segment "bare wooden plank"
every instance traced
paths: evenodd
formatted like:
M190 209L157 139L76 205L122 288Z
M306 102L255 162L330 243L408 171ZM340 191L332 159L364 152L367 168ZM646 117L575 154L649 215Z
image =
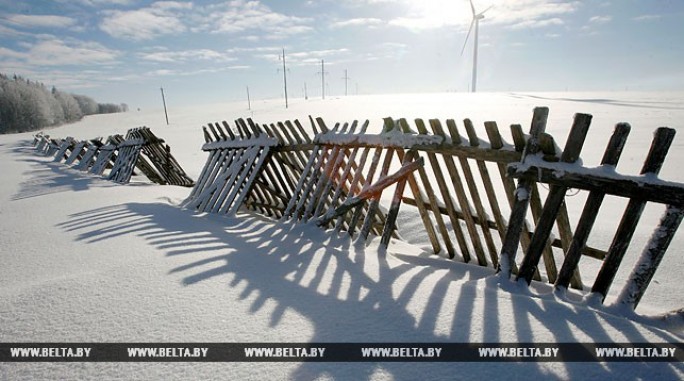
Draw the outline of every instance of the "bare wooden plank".
M312 140L309 135L304 129L299 120L295 119L294 122L294 123L302 137L303 137L304 141L308 143L312 143Z
M345 151L338 149L336 153L333 149L333 154L325 173L328 175L328 181L323 184L323 188L320 197L326 201L322 202L319 201L314 209L313 218L317 217L321 215L327 207L334 207L334 205L330 204L328 198L330 193L334 191L333 187L337 184L342 187L348 179L340 175L339 171L346 156ZM354 133L359 122L354 119L348 133L350 134Z
M618 297L618 303L627 305L634 309L637 307L655 274L670 244L684 217L684 211L678 207L668 206L666 210L639 259L635 265L625 286Z
M350 178L351 171L354 166L357 154L360 149L359 147L355 147L350 154L347 163L343 167L342 173L340 177L341 181L338 182L335 188L330 205L331 205L331 209L329 213L335 208L344 190L346 190L349 198L352 195L356 184L359 182L361 172L357 171L354 177ZM361 127L360 133L365 133L369 123L367 119ZM350 179L350 183L349 188L345 186L347 179ZM363 162L365 165L365 157L367 157L368 151L366 148Z
M499 203L488 168L485 161L477 160L478 166L485 188L490 207L495 221L497 230L501 239L503 240L506 229L506 224L503 217ZM495 122L485 122L485 127L491 147L503 147L503 141L501 137L497 126Z
M236 138L236 136L233 131L229 124L225 121L222 121L222 125L224 130L225 130L225 133L222 133L223 138L226 139L235 140ZM218 128L218 124L217 122L217 126ZM227 138L226 136L225 134L227 134Z
M363 150L360 161L354 173L352 180L350 184L348 193L348 197L352 197L353 195L357 193L357 188L360 188L364 185L360 183L362 176L363 170L366 164L367 158L371 148L365 147ZM342 227L344 220L345 222L344 214L337 219L335 226L335 229L339 231ZM353 235L355 227L350 225L348 228L350 231L350 235ZM350 162L349 166L350 170L353 167Z
M467 196L460 172L457 167L453 158L449 155L444 155L443 158L454 187L459 205L465 218L466 229L480 266L486 266L487 262L481 240L474 221L472 211L469 200ZM460 135L455 123L452 121L446 124L449 129L452 141L461 143ZM470 256L464 256L464 261L470 261Z
M582 250L585 246L601 205L606 194L601 191L592 191L588 196L575 232L569 247L565 253L565 258L555 285L556 288L567 288L571 278L580 261ZM625 123L621 123L616 126L602 158L601 165L614 167L617 165L627 140L631 128L629 124Z
M637 199L633 198L629 202L610 247L606 258L597 276L591 291L600 294L604 300L630 243L646 203L643 199ZM664 161L675 135L676 131L673 129L665 127L661 127L657 129L644 165L641 171L642 174L651 173L657 175L662 167Z
M459 222L453 213L454 209L453 201L448 189L448 187L439 163L436 154L429 152L427 155L444 203L448 211L453 211L449 215L454 231L460 227ZM451 258L455 257L456 253L443 220L439 211L439 207L433 195L429 205L435 214L435 218L449 256ZM416 119L415 124L420 135L428 135L428 131L422 119ZM461 250L466 249L465 245L462 245ZM435 212L435 206L437 206L437 212ZM421 178L424 183L425 179Z
M371 201L359 234L359 239L365 240L368 236L372 227L372 224L375 218L375 213L378 211L380 199L381 194L376 193L372 197ZM382 166L380 175L379 176L379 180L387 177L389 169L395 150L391 148L385 150L385 155Z
M515 262L515 258L523 229L525 223L525 219L529 205L531 187L533 180L527 178L519 180L518 186L515 192L515 201L513 205L507 231L504 238L501 251L498 272L502 272L506 278L510 277ZM535 155L539 149L537 138L540 133L544 131L548 117L548 108L543 107L539 107L534 110L530 133L530 138L523 154L523 161L526 155Z
M448 216L455 234L464 262L470 261L470 253L458 216L459 213L455 205L452 197L446 184L444 184L444 190L442 193ZM445 138L447 137L438 119L432 119L429 121L432 130L434 134L441 136ZM456 132L451 138L451 144L461 144L460 136ZM438 171L443 174L440 166L431 163L435 171ZM448 120L446 125L450 126L454 125L454 120ZM448 159L445 157L442 159L446 162ZM443 186L438 183L440 189ZM460 218L465 221L465 217Z
M467 159L461 158L460 161L470 193L477 215L480 221L486 221L486 215L480 195L469 164ZM491 233L486 224L481 224L483 234L492 264L495 268L498 267L498 257L497 249L494 243ZM479 147L480 143L480 140L470 119L465 119L464 124L472 147ZM487 183L483 180L483 185Z
M311 196L308 200L306 208L300 219L305 222L309 220L310 218L315 217L314 212L319 204L320 203L325 203L324 198L327 198L327 194L323 193L327 183L332 181L331 176L333 167L336 165L338 156L340 151L340 147L335 146L331 149L323 151L324 160L319 161L320 165L314 173L316 174L316 181L312 181L310 185L313 185ZM344 123L340 132L340 134L346 134L349 127L349 123ZM325 160L325 166L322 165Z
M518 275L518 279L524 279L530 285L537 266L549 239L557 215L564 200L567 187L559 186L551 186L550 190L545 202L541 215L538 220L532 240L521 265ZM586 137L592 119L591 115L577 113L563 152L561 156L561 161L568 163L573 163L578 159ZM552 256L544 259L547 266L547 274L551 282L555 282L555 278L556 274L549 274L551 262L554 264L553 269L555 272L555 262Z
M343 215L353 208L356 207L366 200L368 200L381 194L383 190L407 177L410 173L416 170L421 166L425 164L421 157L412 162L410 157L407 161L406 156L404 162L399 170L391 175L382 176L374 183L355 196L348 199L340 206L331 211L333 212L319 217L317 224L320 226L326 226L331 220Z
M412 168L422 167L424 164L422 158L418 157L418 161L411 162L414 156L417 157L417 153L410 151L405 157L400 171L406 169L406 174L401 176L400 180L397 184L390 206L385 224L381 235L380 250L386 250L392 236L392 232L396 229L396 221L398 217L399 210L407 179L406 178L411 171L416 170Z

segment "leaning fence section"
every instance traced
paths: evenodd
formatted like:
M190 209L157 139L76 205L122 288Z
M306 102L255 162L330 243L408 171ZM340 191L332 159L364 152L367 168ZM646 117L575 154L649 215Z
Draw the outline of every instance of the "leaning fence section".
M126 137L117 134L110 136L104 144L101 138L89 140L78 141L71 137L63 139L52 139L47 135L40 133L34 137L34 145L37 151L48 156L54 156L54 162L62 162L76 169L92 173L120 183L128 183L136 168L152 181L158 184L166 184L192 187L195 183L184 171L180 165L171 154L170 146L153 134L149 128L141 127L128 130ZM109 173L104 175L108 169Z
M521 233L521 222L530 203L529 190L537 183L549 184L550 188L530 244L525 250L521 265L516 278L530 283L541 256L543 244L549 240L553 221L557 220L567 191L572 188L588 192L582 213L565 255L560 272L554 283L557 289L567 288L573 274L578 269L582 251L592 230L605 196L621 197L627 199L628 203L614 232L613 238L591 288L591 292L597 295L603 302L613 284L619 268L626 254L646 204L650 202L665 205L665 211L618 297L618 302L636 309L667 250L684 216L684 184L665 182L657 178L675 135L675 129L664 127L657 129L640 173L632 176L617 174L615 170L630 131L630 125L626 123L617 124L598 168L588 168L579 164L579 157L591 123L591 115L577 114L562 152L549 155L554 150L553 137L544 133L549 109L537 108L534 114L531 133L521 162L511 165L508 172L511 177L518 178L517 197L511 216L504 246L501 251L502 259L501 270L505 276L510 276L517 251L517 238Z
M391 236L398 237L397 222L399 206L413 208L420 221L421 231L434 252L458 260L496 268L507 225L505 217L516 203L516 184L506 173L508 165L520 161L527 138L519 124L511 126L512 145L504 141L495 122L487 122L484 127L489 141L480 138L469 118L463 121L463 136L455 120L415 120L412 124L404 119L386 118L379 134L368 133L369 122L337 123L331 128L320 118L309 118L313 139L298 120L259 125L250 119L238 119L232 128L227 122L209 124L203 128L206 144L202 147L209 155L198 181L185 203L186 207L201 211L234 214L242 207L276 218L307 222L314 221L320 226L332 228L365 238L371 233L381 237L385 245ZM544 242L542 253L543 267L532 274L535 279L556 282L558 275L556 260L569 246L572 235L566 207L562 204L556 223L559 238L551 238ZM534 183L530 189L531 215L525 217L518 243L526 251L542 209L541 193ZM586 246L581 249L582 254L602 258L606 252ZM571 286L582 288L579 270L574 270L571 277ZM395 191L383 200L383 191L392 186Z

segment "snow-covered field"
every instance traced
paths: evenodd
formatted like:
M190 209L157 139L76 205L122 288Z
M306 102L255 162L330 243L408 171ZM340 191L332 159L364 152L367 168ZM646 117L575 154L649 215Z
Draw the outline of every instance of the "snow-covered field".
M189 193L189 188L152 185L140 178L122 186L80 172L33 153L30 134L0 136L0 248L0 342L556 342L682 342L682 324L667 324L647 317L682 307L683 237L679 232L635 315L625 316L613 308L596 306L557 300L548 287L502 289L491 279L492 270L454 262L421 252L417 246L395 242L387 255L379 255L373 243L364 249L310 226L279 223L257 215L244 214L233 218L194 214L177 206ZM680 131L684 115L683 93L513 93L362 96L322 100L294 100L286 110L280 100L253 102L251 112L243 103L182 107L170 103L168 127L161 109L89 117L80 122L47 131L53 136L83 139L125 132L130 128L145 125L169 143L175 156L191 178L197 178L206 159L201 128L204 123L252 116L259 124L320 115L330 124L370 118L371 128L380 129L382 117L472 119L481 131L484 120L496 120L501 127L517 122L528 128L534 106L550 106L549 132L556 137L561 148L576 111L595 115L582 158L585 165L597 166L615 122L631 122L632 132L618 172L638 174L655 128L666 125ZM150 363L0 364L0 379L325 379L358 380L362 379L433 380L541 377L563 379L681 379L684 375L683 363L310 363L280 363L158 364ZM610 295L616 295L662 211L662 207L649 207ZM625 204L615 201L601 212L606 222L591 238L595 246L606 249ZM680 164L684 159L684 137L676 137L660 178L684 183ZM410 230L401 232L408 240L420 245Z

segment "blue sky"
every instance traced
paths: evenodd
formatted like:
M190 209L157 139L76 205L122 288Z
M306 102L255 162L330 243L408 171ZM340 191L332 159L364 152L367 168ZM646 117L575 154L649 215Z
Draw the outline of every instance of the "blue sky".
M68 0L18 1L0 0L0 73L19 74L66 91L89 95L101 102L126 102L132 107L158 106L160 85L174 104L193 104L244 99L247 85L253 99L283 97L283 86L281 52L285 49L290 97L303 97L305 83L309 97L321 97L320 60L325 60L326 92L331 97L345 94L345 69L349 94L412 92L469 91L472 64L472 37L461 55L472 16L468 0L264 0L204 1ZM543 0L473 0L479 12L491 6L480 23L478 91L684 90L684 0L599 0L577 1Z

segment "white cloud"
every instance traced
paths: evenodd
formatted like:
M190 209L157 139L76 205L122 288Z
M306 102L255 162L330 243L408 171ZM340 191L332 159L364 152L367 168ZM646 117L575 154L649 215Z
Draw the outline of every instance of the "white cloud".
M15 26L29 28L67 28L76 25L77 21L74 19L69 17L54 15L33 15L11 14L4 17L3 19Z
M523 21L519 23L515 24L510 27L513 29L538 28L564 24L563 20L559 18L550 18L552 19L537 20L533 20Z
M484 18L481 23L495 24L520 28L530 27L531 28L549 25L559 25L558 21L563 22L562 17L576 11L582 4L578 1L532 0L493 0L489 1L475 2L476 12L480 13L484 12ZM403 27L415 32L446 27L459 27L463 30L467 30L472 20L472 11L468 1L442 0L431 0L419 1L403 0L403 5L411 16L395 18L389 21L390 25Z
M211 73L215 73L222 72L230 70L240 70L249 69L249 66L241 65L230 66L217 68L213 68L194 70L183 70L161 69L151 71L144 74L149 77L152 76L191 76Z
M205 60L203 61L224 62L234 61L235 59L226 53L222 53L211 49L194 49L196 50L174 51L159 51L147 53L141 53L140 55L144 60L159 62L183 62Z
M330 59L338 60L342 57L346 56L350 51L346 48L341 48L339 49L317 50L308 51L290 52L286 52L286 59L289 65L297 66L314 65L318 65L321 63L321 59L329 60ZM256 57L265 59L274 62L280 61L281 53L279 51L271 53L259 54L255 55ZM326 61L326 64L334 64L330 61Z
M28 33L18 31L14 29L7 27L3 25L0 25L0 36L10 36L14 37L28 35Z
M235 0L222 4L207 6L197 20L202 25L197 29L214 33L229 33L234 34L258 31L266 34L261 37L268 39L280 39L294 35L314 31L310 25L313 21L312 19L288 15L274 11L259 1Z
M93 7L103 6L118 5L128 5L132 4L136 0L56 0L57 2L62 3L69 3L71 4L76 3L85 5Z
M641 21L645 22L649 21L653 21L661 19L662 17L661 15L645 14L646 15L641 15L633 18L634 21Z
M162 35L181 33L187 31L186 27L181 19L185 12L193 7L192 3L188 3L169 1L160 1L153 4L149 7L136 10L126 11L112 10L104 11L105 17L100 26L102 30L114 37L139 41L140 40L150 40Z
M385 23L381 19L375 18L355 18L351 19L333 22L330 26L333 28L356 27L362 27L362 26L371 28L376 27Z
M35 43L27 46L27 51L21 52L5 48L0 49L0 57L5 57L22 60L26 64L36 66L88 65L114 63L121 53L107 48L98 43L93 42L73 41L64 41L53 37L42 39Z
M598 24L602 24L610 22L612 20L612 16L594 16L589 19L590 24L591 23Z

